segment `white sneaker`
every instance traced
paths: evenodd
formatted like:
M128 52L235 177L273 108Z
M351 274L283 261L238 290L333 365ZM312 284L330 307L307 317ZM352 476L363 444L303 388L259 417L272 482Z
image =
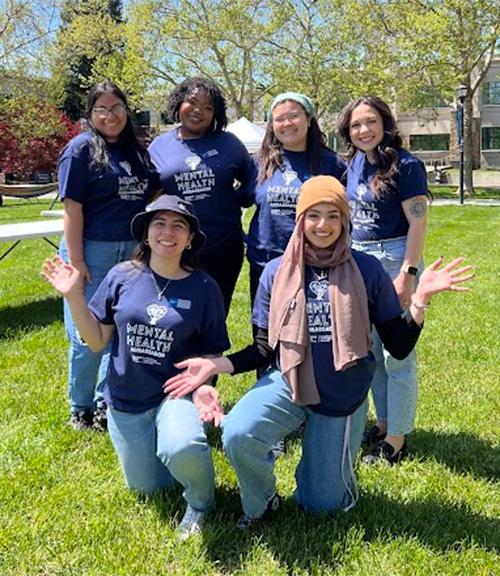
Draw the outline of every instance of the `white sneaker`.
M194 535L198 535L202 533L202 528L205 516L205 512L200 511L193 508L188 503L184 516L181 521L176 530L176 534L180 540L185 540Z

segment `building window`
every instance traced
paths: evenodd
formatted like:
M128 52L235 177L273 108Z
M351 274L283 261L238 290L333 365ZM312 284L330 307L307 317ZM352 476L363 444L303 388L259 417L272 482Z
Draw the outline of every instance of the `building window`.
M482 129L482 150L500 150L500 127L489 127Z
M440 151L449 150L450 146L450 134L429 134L427 135L410 135L410 149L416 151Z
M500 81L494 81L492 82L485 82L483 85L483 104L488 105L500 105Z

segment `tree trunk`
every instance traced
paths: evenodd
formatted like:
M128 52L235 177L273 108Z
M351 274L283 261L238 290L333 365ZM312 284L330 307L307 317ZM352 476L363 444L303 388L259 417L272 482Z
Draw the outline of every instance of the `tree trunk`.
M464 190L467 194L472 195L474 194L473 180L473 168L474 164L473 149L473 112L471 95L469 92L463 102L464 109L463 112L464 130L463 141L464 149Z

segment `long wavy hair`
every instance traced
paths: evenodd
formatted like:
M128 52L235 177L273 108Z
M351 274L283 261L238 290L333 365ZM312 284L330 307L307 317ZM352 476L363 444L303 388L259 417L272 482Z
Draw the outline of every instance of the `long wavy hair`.
M175 123L180 122L179 111L181 104L198 90L202 90L207 92L214 108L214 118L207 132L219 132L226 128L228 121L226 113L226 101L223 93L220 87L210 79L201 77L188 78L176 85L168 97L166 108L166 115L169 121Z
M343 141L347 148L346 160L351 160L359 150L352 143L350 135L350 123L352 112L361 104L368 105L379 113L383 121L384 134L382 140L374 151L377 169L371 181L371 188L376 198L380 197L395 185L395 180L399 172L399 151L402 147L402 138L398 129L393 115L388 105L378 97L369 95L360 97L350 102L341 112L338 117L336 130L338 135Z
M151 169L151 163L149 155L142 145L138 140L134 123L132 113L129 107L126 95L111 81L105 80L94 84L88 91L85 113L86 125L86 131L90 133L91 137L90 144L90 164L100 169L104 170L108 168L110 163L108 148L105 138L96 128L92 120L92 110L97 100L105 94L111 94L118 98L124 105L126 109L127 121L123 131L119 134L118 143L127 158L131 160L139 159L140 163L144 169L144 174Z
M277 138L273 130L272 115L269 116L263 141L257 155L259 160L258 183L261 184L272 176L276 170L283 170L284 166L284 149L282 144ZM324 148L327 148L327 139L325 134L321 130L315 116L309 115L305 109L301 106L305 113L309 121L309 126L307 134L306 151L308 158L311 175L319 175L321 171L321 153ZM294 103L300 104L294 100Z

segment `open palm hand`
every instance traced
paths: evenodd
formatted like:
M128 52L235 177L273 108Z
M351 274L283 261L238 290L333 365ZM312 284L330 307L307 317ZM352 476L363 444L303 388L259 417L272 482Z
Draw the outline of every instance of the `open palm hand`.
M463 256L452 261L441 268L444 259L441 257L427 267L422 274L419 281L416 293L421 301L429 301L433 295L446 291L458 291L460 292L469 291L469 287L460 285L468 281L474 277L474 274L470 271L474 268L470 265L460 266L464 260Z
M80 275L79 271L73 266L64 262L59 256L56 256L51 259L46 259L42 266L41 274L43 278L53 286L56 291L60 293L64 298L76 291L81 290Z

